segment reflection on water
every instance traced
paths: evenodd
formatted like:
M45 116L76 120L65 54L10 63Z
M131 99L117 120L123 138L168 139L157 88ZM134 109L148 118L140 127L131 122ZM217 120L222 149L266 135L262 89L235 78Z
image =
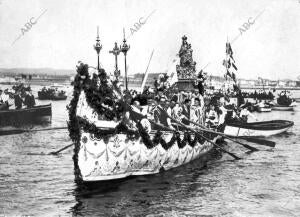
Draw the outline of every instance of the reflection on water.
M272 111L271 113L257 114L259 120L283 119L295 121L295 125L289 132L271 137L271 141L276 141L277 145L273 148L256 145L262 151L246 154L245 149L236 144L229 143L231 151L242 157L241 161L233 161L230 156L224 155L222 159L210 163L203 170L198 160L192 163L174 170L155 175L131 178L120 181L103 183L86 186L76 184L74 180L72 156L73 152L72 148L65 150L61 155L55 156L46 154L68 145L70 141L67 130L50 131L27 133L11 136L0 136L0 215L15 216L27 215L36 216L158 216L193 216L197 215L208 216L299 216L300 212L300 118L300 106L293 112L284 112ZM53 102L53 118L50 126L33 126L37 128L66 126L67 114L66 107L67 101ZM46 104L50 101L40 101L39 104Z

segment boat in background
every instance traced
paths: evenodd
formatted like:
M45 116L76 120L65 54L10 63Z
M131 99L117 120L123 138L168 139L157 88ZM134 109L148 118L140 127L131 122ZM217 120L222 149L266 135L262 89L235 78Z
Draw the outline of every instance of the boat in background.
M275 104L272 108L274 111L294 111L294 106L287 106Z
M52 113L52 108L51 104L46 104L48 105L44 105L36 106L32 108L16 109L10 110L0 111L0 125L1 127L6 126L20 126L28 124L36 123L40 123L47 122L51 121Z
M60 90L57 88L62 86L52 86L48 88L44 87L39 91L38 92L38 99L41 100L66 100L67 98L66 92L64 90Z
M263 136L265 137L282 133L286 131L294 125L294 122L285 120L271 120L273 121L253 122L248 123L246 122L242 122L236 121L227 124L225 128L224 133L232 136L237 136L239 137L243 136L254 137Z
M271 112L272 110L272 108L270 107L258 107L256 108L258 112Z

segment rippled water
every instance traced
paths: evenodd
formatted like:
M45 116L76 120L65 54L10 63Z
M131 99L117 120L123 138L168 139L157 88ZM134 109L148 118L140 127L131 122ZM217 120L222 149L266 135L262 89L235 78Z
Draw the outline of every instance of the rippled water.
M74 182L72 154L72 148L65 151L60 156L42 155L70 144L67 130L28 133L17 135L0 137L0 216L19 216L23 215L36 216L155 216L300 216L300 104L295 112L282 112L274 111L264 114L257 114L260 120L283 119L295 121L295 125L290 131L281 135L270 137L270 139L277 142L275 149L262 146L257 146L261 151L246 155L245 150L230 142L231 151L244 158L238 161L232 161L231 157L224 155L222 159L211 163L204 169L199 169L199 165L196 161L186 166L157 175L132 178L107 186L102 184L85 189L80 188ZM67 101L53 102L53 118L50 126L66 126L67 114L66 108ZM36 126L36 128L49 127L49 126ZM47 104L47 100L39 103Z

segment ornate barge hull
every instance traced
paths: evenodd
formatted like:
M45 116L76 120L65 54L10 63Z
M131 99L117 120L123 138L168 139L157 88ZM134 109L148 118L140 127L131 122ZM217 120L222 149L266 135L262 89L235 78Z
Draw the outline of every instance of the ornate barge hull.
M172 169L188 163L194 160L198 159L204 162L204 163L209 160L214 148L213 145L205 141L203 144L198 143L193 147L187 145L182 148L178 147L177 143L167 150L164 149L160 143L152 149L147 148L140 139L133 141L126 141L126 134L118 134L112 137L107 141L95 138L92 134L82 132L80 149L78 153L78 165L80 170L82 181L86 182L97 181L101 181L117 179L133 176L146 175L160 173L158 172ZM166 141L172 137L172 133L165 133Z
M165 148L159 142L155 147L149 148L145 145L143 140L140 136L135 139L128 138L126 134L121 133L107 137L99 138L85 129L84 126L80 126L80 136L77 144L78 148L75 152L74 160L75 168L77 168L77 179L86 182L104 181L125 178L130 176L134 176L154 174L181 166L197 159L205 165L207 161L211 160L216 149L212 144L204 140L200 140L196 141L194 135L191 134L192 145L187 142L184 144L177 141L173 142L171 147ZM84 91L81 91L77 105L76 114L77 119L84 119L102 129L112 128L116 127L116 123L109 121L99 121L97 113L88 105ZM167 144L173 138L174 132L166 131L162 133L162 138ZM156 133L153 129L149 134L152 141ZM180 140L183 141L184 133L180 133ZM216 137L212 139L216 140Z

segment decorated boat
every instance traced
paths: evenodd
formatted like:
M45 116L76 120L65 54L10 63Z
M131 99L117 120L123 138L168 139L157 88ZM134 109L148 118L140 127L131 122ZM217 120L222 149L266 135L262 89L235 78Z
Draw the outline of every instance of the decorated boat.
M51 120L52 112L51 104L46 104L48 105L42 105L31 108L18 109L18 110L14 109L10 110L0 111L0 126L18 126L33 123L40 123L45 121L49 121Z
M70 136L75 145L73 156L76 180L82 182L91 182L120 179L124 177L154 174L184 165L194 160L198 159L202 166L215 157L216 147L212 141L216 141L216 135L211 133L201 134L187 130L175 130L157 122L150 113L142 116L130 103L132 99L127 88L126 65L125 66L125 85L126 89L123 92L119 84L117 63L114 78L110 79L107 75L104 69L100 68L98 61L98 68L95 70L86 64L80 63L77 67L77 74L74 80L74 88L73 97L69 106L69 128ZM176 85L177 90L186 90L195 88L193 84L195 80L195 63L192 58L191 45L187 43L187 39L184 35L179 55L181 64L176 67L178 78ZM129 48L124 37L123 44L119 52L111 52L117 57L118 53L123 52L125 58ZM95 47L98 54L98 60L101 47L98 35ZM163 109L163 104L157 106Z
M252 137L261 136L265 136L265 137L282 133L286 131L294 125L294 122L285 120L271 120L273 121L254 122L250 123L244 122L235 121L227 124L225 128L224 133L232 136L248 136Z

